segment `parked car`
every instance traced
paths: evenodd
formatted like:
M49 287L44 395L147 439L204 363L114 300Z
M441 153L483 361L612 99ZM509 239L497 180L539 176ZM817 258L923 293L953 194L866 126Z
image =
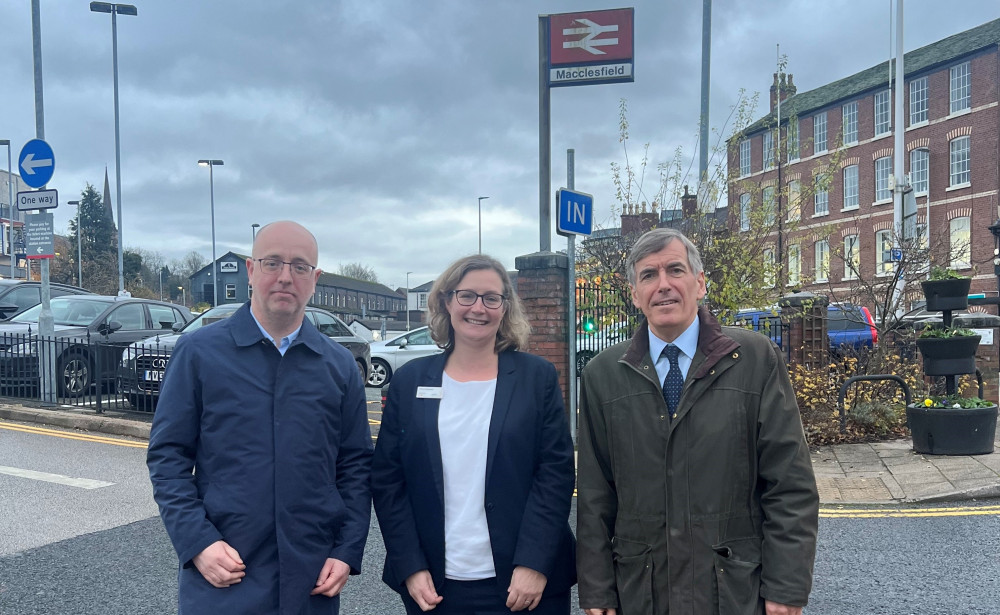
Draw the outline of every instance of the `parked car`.
M847 303L830 304L827 309L827 332L830 353L842 354L846 351L856 351L866 347L872 347L877 343L878 337L873 318L868 308ZM738 312L735 319L736 324L768 335L779 347L783 347L782 338L783 329L779 312L775 309L745 309Z
M41 282L25 280L0 279L0 320L9 319L36 305L41 304ZM64 284L50 283L50 297L54 298L67 295L86 295L93 294L85 289Z
M153 410L158 399L160 382L171 353L181 335L229 317L244 305L234 303L220 305L206 311L187 324L168 334L155 336L130 345L122 355L118 379L119 390L135 409ZM363 381L367 379L370 359L368 342L353 333L343 321L327 311L313 307L306 307L306 316L317 329L352 352Z
M389 383L394 372L406 363L413 359L443 352L441 348L437 346L431 338L429 328L425 326L386 341L371 343L371 368L367 383L370 387L381 387Z
M192 318L190 311L174 304L140 298L91 295L67 295L51 299L50 306L54 321L54 347L56 355L56 382L58 394L67 397L81 396L99 381L112 381L123 351L129 344L183 324ZM40 374L38 352L38 321L42 305L36 305L8 321L0 324L0 388L37 386Z

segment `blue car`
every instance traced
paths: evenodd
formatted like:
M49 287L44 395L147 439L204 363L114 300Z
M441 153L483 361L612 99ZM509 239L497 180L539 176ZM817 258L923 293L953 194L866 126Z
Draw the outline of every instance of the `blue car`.
M877 342L877 331L870 311L864 307L845 303L828 305L827 331L830 353L843 354L847 351L857 351L866 347L873 347ZM783 325L778 311L766 309L762 310L746 309L738 312L735 319L735 324L768 335L779 347L783 347L782 343Z

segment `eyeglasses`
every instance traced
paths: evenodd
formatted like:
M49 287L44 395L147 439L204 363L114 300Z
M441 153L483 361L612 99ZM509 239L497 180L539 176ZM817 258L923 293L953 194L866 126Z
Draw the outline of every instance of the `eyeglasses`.
M470 290L453 290L450 294L454 296L455 300L462 306L471 306L475 304L477 300L481 298L484 306L490 309L498 309L503 305L506 299L502 294L493 293L479 294Z
M304 278L308 277L317 267L303 262L287 262L271 258L254 259L254 261L259 263L261 271L266 274L272 275L280 273L284 265L288 265L291 273L294 277Z

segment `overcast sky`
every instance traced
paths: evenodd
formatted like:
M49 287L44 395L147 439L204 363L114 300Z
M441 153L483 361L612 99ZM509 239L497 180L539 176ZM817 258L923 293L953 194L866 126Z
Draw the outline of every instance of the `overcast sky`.
M118 17L123 245L161 252L169 261L193 250L211 256L209 172L196 164L199 158L223 159L214 176L217 253L250 251L251 224L291 218L313 230L319 239L321 268L335 273L341 263L361 262L374 268L382 282L394 288L428 282L455 258L477 251L477 198L482 195L482 248L512 269L517 256L538 251L538 15L624 7L622 2L550 0L298 0L134 0L139 15ZM614 195L609 163L623 161L618 135L618 101L628 99L632 156L648 141L651 169L681 150L696 182L702 2L698 0L635 1L635 83L553 89L552 94L552 191L566 184L566 148L576 150L576 189L594 194L597 225L610 226ZM711 128L729 134L726 122L741 89L762 94L755 118L765 114L778 43L800 93L867 68L890 57L890 0L716 0L712 9ZM76 211L64 203L77 198L88 181L102 191L105 166L114 192L115 170L111 16L89 12L88 0L41 0L45 135L57 158L50 188L60 190L55 229L64 233ZM35 134L30 0L1 0L0 13L0 139L11 139L16 154ZM906 0L904 45L908 51L1000 17L1000 3L977 0ZM566 240L553 234L552 249L565 249ZM645 187L655 192L655 177Z

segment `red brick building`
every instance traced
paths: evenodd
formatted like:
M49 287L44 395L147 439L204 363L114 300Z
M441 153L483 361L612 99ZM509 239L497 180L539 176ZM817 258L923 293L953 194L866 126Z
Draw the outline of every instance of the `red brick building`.
M905 54L904 117L895 118L890 66L887 62L810 91L797 94L792 75L774 75L770 112L729 143L729 219L733 229L748 230L753 212L773 208L775 248L767 257L781 258L787 285L822 294L848 290L859 277L890 276L896 264L892 262L893 228L892 176L894 155L904 155L904 170L917 198L917 234L931 246L931 260L974 277L972 291L997 296L993 264L995 239L988 227L998 219L998 183L1000 139L1000 19ZM894 128L905 127L904 152L894 152ZM780 101L780 131L776 131Z

